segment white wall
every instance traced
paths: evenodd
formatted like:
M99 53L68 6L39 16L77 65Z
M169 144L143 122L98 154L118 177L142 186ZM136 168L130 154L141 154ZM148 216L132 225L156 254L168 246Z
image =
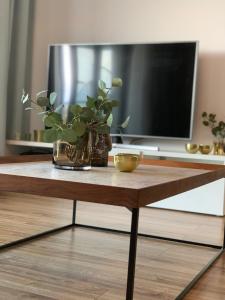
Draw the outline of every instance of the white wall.
M201 125L201 112L205 110L216 113L219 119L225 118L225 0L219 0L106 0L36 0L35 22L33 46L33 62L32 89L33 93L46 88L47 82L47 52L48 44L55 43L98 42L138 42L200 40L200 50L198 80L197 103L196 108L193 140L199 143L212 141L212 137L208 129ZM163 149L183 149L184 142L158 141L151 141L146 142L160 144ZM33 115L31 125L32 129L41 125Z
M7 84L8 76L9 60L10 54L9 56L10 45L12 26L11 22L12 18L12 5L10 1L0 0L0 67L0 106L0 155L4 155L5 149L6 124L7 106Z

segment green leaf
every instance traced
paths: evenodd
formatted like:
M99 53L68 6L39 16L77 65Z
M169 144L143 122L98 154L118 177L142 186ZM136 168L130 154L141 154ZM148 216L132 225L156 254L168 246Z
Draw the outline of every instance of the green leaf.
M107 96L107 90L102 89L98 88L98 96L102 96L104 100Z
M114 115L110 114L107 120L107 124L110 128L111 127L113 120L113 116Z
M96 119L96 115L91 109L87 107L83 107L82 112L80 116L80 119L85 122L89 122Z
M120 127L125 128L128 126L130 120L130 116L128 116L125 120L120 126Z
M207 113L205 112L203 112L202 115L203 118L207 117Z
M118 77L116 77L112 79L112 87L122 87L123 83L122 79Z
M99 80L98 83L98 85L99 89L103 90L106 89L106 84L103 80Z
M110 132L110 127L109 127L106 125L100 125L102 126L98 126L96 129L97 133L100 134L109 134Z
M111 100L111 106L114 107L118 107L120 103L118 100Z
M63 135L62 130L58 130L57 133L57 140L62 140Z
M50 104L53 105L54 105L57 95L57 93L56 92L52 92L49 97Z
M37 104L41 107L45 107L49 105L49 99L46 97L41 97L37 98Z
M102 104L102 100L97 100L99 99L95 100L95 106L97 110L98 110L101 104Z
M58 112L56 113L60 112L64 105L65 104L60 104L59 107L58 105L54 111L54 112Z
M95 106L95 98L94 98L87 96L87 100L86 103L87 107L92 108L96 107Z
M45 142L53 142L57 140L58 138L58 134L56 129L48 129L44 131L43 138Z
M38 112L37 115L45 115L49 113L51 111L41 111L43 112Z
M44 118L44 122L45 126L50 127L57 127L57 125L62 125L62 119L61 115L55 112L53 112L49 114Z
M104 113L106 114L110 114L112 111L112 107L111 102L108 102L104 103L103 107L102 105Z
M214 122L215 120L216 115L212 114L208 114L210 115L208 117L210 122Z
M75 143L77 141L77 137L74 130L70 128L67 128L63 130L62 133L62 139L70 143Z
M72 105L70 107L70 112L74 115L80 114L82 111L82 107L80 105L76 104Z
M205 120L204 122L203 120L203 123L205 126L209 126L209 122Z
M73 129L76 135L76 136L80 137L80 136L84 135L84 134L86 130L86 124L84 122L80 121L75 121L73 124Z
M213 135L216 136L218 135L219 131L218 127L214 127L216 128L212 128L212 130L211 130Z
M103 99L104 101L103 96L98 96L97 99L101 101L103 101Z
M23 94L21 98L21 102L24 104L25 103L29 100L29 94L25 94L27 95Z

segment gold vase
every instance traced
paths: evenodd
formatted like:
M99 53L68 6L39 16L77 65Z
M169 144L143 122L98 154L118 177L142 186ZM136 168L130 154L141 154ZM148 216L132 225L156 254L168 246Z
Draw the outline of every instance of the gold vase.
M56 168L60 169L75 170L89 170L91 167L91 145L90 145L88 136L84 136L86 137L81 138L79 142L75 144L71 144L65 141L61 140L56 141L53 145L53 164L54 164Z
M44 130L39 130L35 129L33 133L34 133L34 141L41 142L45 141L44 140Z
M213 154L216 155L224 155L225 153L224 148L225 150L225 144L222 142L214 142L213 145Z

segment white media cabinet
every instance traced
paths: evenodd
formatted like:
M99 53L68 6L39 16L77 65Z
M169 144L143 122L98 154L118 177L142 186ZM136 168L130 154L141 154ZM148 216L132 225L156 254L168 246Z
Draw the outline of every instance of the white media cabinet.
M151 206L152 207L171 209L192 212L208 214L221 216L225 214L225 209L224 205L225 199L225 179L221 179L214 182L201 187L195 189L161 201ZM136 149L134 144L130 149L129 146L126 149L123 144L121 148L117 144L116 147L112 149L111 154L114 155L119 152L127 152L140 153L141 150L147 158L178 160L196 162L218 164L225 164L225 156L211 155L195 154L191 154L184 152L161 151L153 150L145 146L141 149L138 145Z
M225 214L224 200L225 198L225 179L221 179L206 185L170 198L161 201L154 205L150 205L153 207L171 209L192 212L221 216ZM109 155L114 155L119 152L139 153L142 151L145 156L149 158L160 159L180 160L185 161L219 164L225 165L225 156L195 154L191 154L184 152L161 151L157 151L157 148L145 146L127 145L114 144L114 146ZM51 148L53 144L25 141L7 140L7 145L13 147L23 146L25 147Z

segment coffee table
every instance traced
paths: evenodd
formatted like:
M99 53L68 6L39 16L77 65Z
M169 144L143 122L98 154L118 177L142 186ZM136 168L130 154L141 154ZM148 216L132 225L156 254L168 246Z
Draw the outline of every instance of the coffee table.
M140 208L163 199L192 189L219 179L225 177L225 167L220 165L213 165L193 163L168 161L146 160L132 173L126 173L117 171L111 163L108 168L94 168L90 171L68 171L55 169L52 164L50 156L37 155L39 156L22 156L4 157L0 158L0 191L14 192L68 199L73 201L73 205L72 222L68 225L50 230L5 244L0 246L0 250L12 247L59 231L78 226L92 228L99 230L113 231L119 233L130 234L130 243L128 265L126 300L132 300L133 298L137 242L138 235L203 246L217 248L219 249L215 256L202 269L180 293L175 299L182 299L198 280L224 251L225 243L221 247L219 246L200 243L160 237L138 233L139 210ZM76 223L76 204L78 200L124 207L131 211L131 231L129 232L96 227Z

